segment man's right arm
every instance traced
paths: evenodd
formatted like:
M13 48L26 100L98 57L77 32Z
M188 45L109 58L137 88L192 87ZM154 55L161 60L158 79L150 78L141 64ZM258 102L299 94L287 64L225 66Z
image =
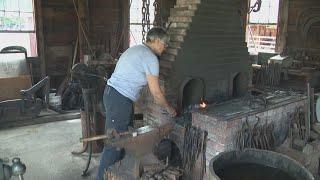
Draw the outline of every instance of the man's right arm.
M160 88L159 81L158 77L156 76L151 75L147 75L147 80L150 91L153 96L155 100L159 105L163 106L170 115L170 116L175 117L177 114L176 110L167 102Z

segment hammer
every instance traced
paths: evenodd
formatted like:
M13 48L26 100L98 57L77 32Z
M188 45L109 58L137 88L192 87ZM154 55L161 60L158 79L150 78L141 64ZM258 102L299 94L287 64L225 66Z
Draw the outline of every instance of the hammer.
M116 137L124 136L132 134L132 136L136 136L137 134L136 132L130 131L131 130L125 132L119 133L114 129L111 129L110 132L104 135L99 135L91 137L85 138L80 138L80 142L88 142L100 140L105 139L114 139L112 138Z

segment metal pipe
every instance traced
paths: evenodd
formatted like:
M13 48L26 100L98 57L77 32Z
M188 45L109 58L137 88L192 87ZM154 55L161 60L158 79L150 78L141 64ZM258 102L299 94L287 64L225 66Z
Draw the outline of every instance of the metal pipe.
M311 95L310 83L307 83L307 98L308 96L307 101L307 117L305 119L305 124L306 132L304 141L307 142L309 140L310 136L310 129L311 125L310 123L311 111L310 107L311 109L311 98L310 93Z

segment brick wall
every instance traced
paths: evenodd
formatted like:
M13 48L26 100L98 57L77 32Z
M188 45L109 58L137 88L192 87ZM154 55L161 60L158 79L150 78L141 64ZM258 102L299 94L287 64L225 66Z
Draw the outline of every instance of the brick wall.
M169 19L171 25L168 31L170 35L170 41L169 46L160 59L160 72L161 86L166 97L174 106L177 106L177 100L182 82L191 77L200 78L204 80L206 87L205 91L206 99L210 102L214 102L233 98L234 94L241 96L247 92L249 81L249 58L240 16L238 13L238 5L236 1L230 0L225 1L217 0L212 1L206 0L177 0L177 4L171 9L171 13ZM163 114L165 111L155 104L147 89L143 93L142 100L137 104L137 108L141 110L144 114L144 120L146 124L158 124L169 119L166 114ZM235 94L234 88L238 88Z

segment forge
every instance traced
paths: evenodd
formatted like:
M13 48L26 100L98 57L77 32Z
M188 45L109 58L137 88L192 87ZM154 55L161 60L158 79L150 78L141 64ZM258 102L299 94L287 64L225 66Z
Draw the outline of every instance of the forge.
M271 94L263 96L258 96L237 98L214 105L210 105L205 109L192 112L192 125L198 127L207 131L208 133L207 150L206 148L207 166L210 160L211 159L222 152L239 149L239 145L237 141L237 136L244 126L248 126L252 128L256 125L257 126L269 125L273 127L270 131L272 131L275 140L268 147L264 147L264 149L272 149L276 146L281 145L287 137L289 133L290 120L290 116L295 112L297 108L304 108L306 103L306 97L302 95L290 95L285 92L277 94ZM261 99L267 100L265 102Z
M271 149L280 144L286 139L289 131L289 116L298 108L304 108L306 101L305 96L285 91L253 92L251 86L251 76L248 51L245 41L245 36L241 23L241 16L237 10L237 6L233 0L194 0L190 1L182 0L177 0L177 4L171 10L169 20L171 24L169 28L170 38L169 47L160 58L160 81L161 87L166 96L178 109L180 116L174 119L167 116L162 108L154 102L149 90L145 89L142 95L142 100L135 105L144 113L144 124L156 127L169 121L174 121L183 127L188 126L198 127L208 132L208 140L206 146L206 166L208 167L210 159L222 152L239 149L238 134L245 127L264 126L271 129L269 136L271 143L260 145L263 149ZM184 139L177 132L175 139ZM208 106L203 108L203 102Z

